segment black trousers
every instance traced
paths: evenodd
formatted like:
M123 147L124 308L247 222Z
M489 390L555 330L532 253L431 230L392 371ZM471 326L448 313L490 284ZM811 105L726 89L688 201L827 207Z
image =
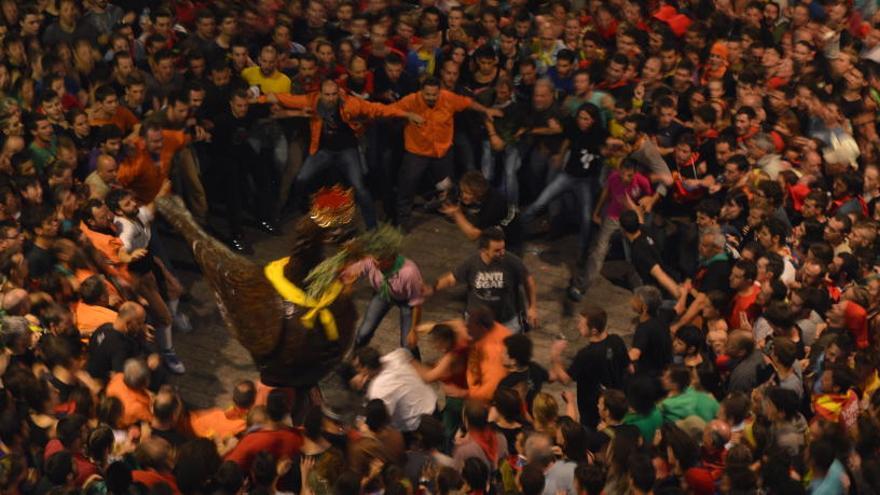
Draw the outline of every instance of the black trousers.
M405 151L398 177L397 221L399 225L408 228L411 220L411 213L414 197L418 190L424 174L429 171L435 184L438 184L445 179L451 180L453 165L452 153L448 151L443 157L436 158L413 154Z

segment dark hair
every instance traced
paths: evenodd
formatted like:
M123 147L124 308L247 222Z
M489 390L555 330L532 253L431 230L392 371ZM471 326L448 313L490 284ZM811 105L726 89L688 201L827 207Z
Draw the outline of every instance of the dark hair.
M594 329L600 332L605 331L607 323L607 314L605 310L591 303L586 303L580 313L580 314L587 319L588 326L590 329Z
M601 394L602 399L603 397L605 407L609 412L612 418L616 420L622 420L628 411L629 405L626 396L622 391L615 389L606 389Z
M763 226L767 229L771 236L771 239L778 236L780 244L784 244L788 233L788 228L783 221L776 217L770 216L764 221Z
M517 391L511 388L503 387L498 387L494 395L492 404L500 415L506 419L511 420L520 420L522 411L522 401Z
M734 267L742 271L745 280L754 281L757 276L757 267L756 263L750 260L741 259L735 263Z
M557 422L557 427L562 436L563 440L562 452L570 460L576 462L582 462L586 460L586 455L588 448L587 433L584 427L578 422L567 416L562 416Z
M381 356L375 348L368 346L360 349L355 352L355 358L357 359L361 366L373 371L381 369L381 362L380 360Z
M639 489L646 493L651 491L656 479L655 469L650 457L646 454L642 452L636 452L631 455L628 460L628 471L633 485Z
M681 391L685 390L691 383L691 372L684 364L673 364L668 367L669 378L672 383Z
M523 495L539 495L543 493L546 481L543 466L539 463L530 463L523 467L519 477L519 480ZM475 488L469 482L469 486ZM484 463L480 462L481 466Z
M467 421L467 426L471 429L482 430L488 427L488 419L489 411L487 407L484 403L479 401L470 400L465 403L464 410L464 416Z
M524 366L528 365L532 358L532 352L533 344L531 340L527 335L521 333L510 335L504 339L504 344L506 348L508 356L516 362L520 366Z
M621 213L619 220L621 228L625 233L634 234L640 231L641 226L638 215L634 210L627 210Z
M421 85L421 88L430 87L440 87L441 85L440 80L434 77L429 77L423 81ZM386 59L386 63L388 63L387 61Z
M371 431L377 432L391 424L391 418L385 403L380 399L373 399L368 402L365 409L365 420L366 424Z
M481 249L487 249L491 241L505 241L505 233L500 227L494 226L482 230L479 237L478 246Z
M800 406L800 400L796 393L792 390L780 387L772 387L766 393L766 397L783 415L787 420L792 419L798 414Z
M581 490L585 491L587 495L600 495L604 487L606 480L605 472L602 466L597 463L593 464L581 463L575 468L574 477Z
M284 390L278 389L274 389L269 392L266 404L266 412L269 419L275 422L281 422L289 412L289 406L287 396Z

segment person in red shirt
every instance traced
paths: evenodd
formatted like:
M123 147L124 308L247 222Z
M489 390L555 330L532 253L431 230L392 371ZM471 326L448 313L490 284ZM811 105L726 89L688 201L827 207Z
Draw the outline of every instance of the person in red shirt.
M730 312L727 317L728 327L732 329L737 329L741 327L744 318L750 322L754 317L751 313L760 290L760 285L756 283L757 271L757 265L752 261L742 259L737 262L732 269L729 277L730 283L730 288L736 292L732 300Z
M269 395L265 409L267 420L253 431L245 435L232 451L225 456L226 461L232 461L239 465L244 472L249 471L254 460L258 453L265 451L271 453L275 459L289 459L300 453L303 442L302 435L287 424L289 405L283 390L273 390Z
M141 483L150 489L164 484L169 488L172 495L181 495L173 471L173 449L169 442L159 436L154 436L142 440L135 451L134 456L140 468L131 472L133 482Z

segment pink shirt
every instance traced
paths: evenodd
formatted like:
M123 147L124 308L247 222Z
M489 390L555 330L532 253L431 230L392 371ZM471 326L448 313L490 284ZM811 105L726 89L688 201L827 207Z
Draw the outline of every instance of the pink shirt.
M418 267L411 259L405 259L403 266L395 274L391 276L388 282L391 297L397 301L406 301L409 306L413 307L421 305L424 301L422 290L423 281ZM345 275L356 277L366 276L374 290L380 290L384 277L374 258L368 257L354 263L345 269Z
M615 170L609 176L607 181L608 197L606 204L605 215L610 218L615 220L619 219L620 215L629 208L624 195L628 193L630 197L636 204L641 197L653 194L650 181L643 175L637 172L634 175L630 183L624 183L619 171Z

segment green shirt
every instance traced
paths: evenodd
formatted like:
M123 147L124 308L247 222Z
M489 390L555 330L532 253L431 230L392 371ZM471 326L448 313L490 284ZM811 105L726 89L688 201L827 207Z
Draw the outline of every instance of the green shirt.
M695 390L691 387L689 387L677 396L667 398L662 401L659 406L664 422L673 422L691 416L697 416L707 422L715 418L719 405L715 398L706 393Z
M649 445L651 445L656 431L662 426L663 418L658 408L654 407L647 415L643 415L632 412L628 413L623 419L622 423L636 426L639 430L645 441Z
M36 143L32 143L29 147L29 152L37 172L40 177L45 177L46 170L55 160L57 153L57 139L53 136L51 141L49 147L45 148L36 145Z

